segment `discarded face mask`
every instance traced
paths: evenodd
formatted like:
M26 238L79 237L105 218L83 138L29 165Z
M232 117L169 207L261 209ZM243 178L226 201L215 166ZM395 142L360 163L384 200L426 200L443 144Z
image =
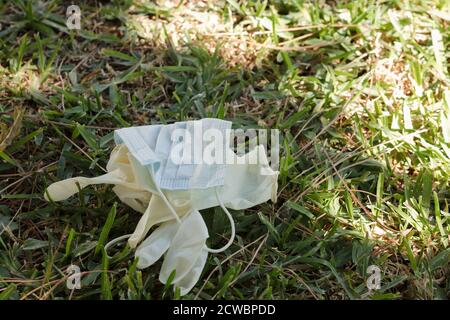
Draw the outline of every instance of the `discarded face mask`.
M135 256L139 258L137 267L144 268L150 266L166 254L158 279L165 284L171 272L175 269L175 277L172 281L175 287L179 287L182 295L188 293L199 279L207 258L208 252L215 253L224 251L232 244L235 234L234 221L227 208L237 210L246 209L269 200L276 201L278 172L270 168L264 147L260 145L244 155L238 157L229 146L229 136L230 122L217 119L205 119L201 120L181 122L168 125L153 125L120 129L115 131L115 141L117 145L112 152L106 168L108 173L94 178L76 177L53 183L46 190L45 199L56 201L65 200L87 186L95 184L114 184L113 190L122 202L143 214L133 234L120 237L107 244L104 249L126 237L131 248L136 248ZM210 208L220 206L226 214L231 224L231 236L227 244L219 249L211 249L206 246L208 235L207 228L198 210ZM201 136L196 131L204 131L215 130L216 135L214 151L221 150L226 158L226 162L197 161L199 153L204 156L205 147ZM151 228L158 226L145 241L144 239ZM258 158L256 163L248 160ZM175 161L174 156L179 155Z

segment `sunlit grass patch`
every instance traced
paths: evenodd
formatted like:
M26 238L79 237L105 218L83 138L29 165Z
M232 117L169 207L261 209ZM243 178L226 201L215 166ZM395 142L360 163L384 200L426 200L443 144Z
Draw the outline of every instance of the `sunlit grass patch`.
M444 1L415 1L400 5L396 2L352 1L338 3L285 1L191 1L133 1L129 0L81 4L82 30L68 30L65 25L66 1L0 1L0 196L0 299L81 299L92 298L155 299L178 298L171 288L158 283L159 263L145 270L137 270L132 251L119 247L112 249L113 259L108 260L101 254L104 241L133 231L140 215L118 201L108 186L95 186L60 204L44 202L43 191L52 182L73 176L96 176L102 174L113 145L114 128L211 117L233 120L234 127L280 128L282 139L278 203L266 203L248 210L232 212L236 221L237 241L223 254L209 256L202 278L187 298L262 299L394 299L398 298L449 299L450 224L448 183L450 169L449 10ZM212 209L202 213L209 227L211 247L230 236L223 217ZM83 273L80 291L65 287L66 268L75 263ZM367 289L368 266L379 266L382 275L380 290Z

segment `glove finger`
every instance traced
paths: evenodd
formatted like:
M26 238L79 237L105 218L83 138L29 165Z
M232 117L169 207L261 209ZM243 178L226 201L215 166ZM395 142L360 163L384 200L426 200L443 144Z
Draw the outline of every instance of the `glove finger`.
M208 252L203 249L200 255L188 273L176 283L173 285L180 288L180 293L182 296L187 294L193 288L200 278L201 275L207 260Z
M163 224L159 227L145 240L138 246L135 253L135 257L139 258L138 262L137 267L141 269L146 268L150 266L158 260L168 249L172 241L175 234L179 227L179 225L176 221Z
M53 183L48 187L44 196L45 200L49 201L48 195L54 201L60 201L64 200L77 193L81 189L93 184L123 184L124 182L120 173L120 171L113 171L108 173L94 178L78 177L71 178ZM79 188L77 185L78 182Z
M173 283L177 283L182 278L190 271L205 247L208 234L206 224L198 211L192 211L186 218L182 220L180 227L177 232L166 255L161 269L159 279L164 284L175 269L176 273Z

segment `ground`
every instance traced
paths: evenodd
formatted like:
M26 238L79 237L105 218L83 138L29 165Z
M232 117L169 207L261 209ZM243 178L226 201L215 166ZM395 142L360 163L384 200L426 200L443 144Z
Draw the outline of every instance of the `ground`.
M231 212L236 220L237 241L222 254L210 255L199 282L184 299L448 299L450 295L450 216L449 212L450 136L450 104L449 77L450 15L447 1L321 1L137 1L37 1L0 1L0 287L0 299L179 299L179 292L158 282L159 263L145 270L138 270L131 251L121 245L112 249L113 259L107 260L102 249L107 240L133 231L140 215L119 201L109 186L92 187L62 203L48 203L42 198L48 184L72 176L94 176L102 174L114 144L112 133L115 128L214 117L233 121L233 128L278 128L281 133L281 160L277 203L268 202L247 210ZM215 209L202 211L210 230L209 246L218 247L231 235L222 211ZM66 287L68 266L77 265L83 274L80 290ZM72 3L80 5L80 29L69 29L66 14L67 7ZM373 270L380 271L380 288L371 287Z

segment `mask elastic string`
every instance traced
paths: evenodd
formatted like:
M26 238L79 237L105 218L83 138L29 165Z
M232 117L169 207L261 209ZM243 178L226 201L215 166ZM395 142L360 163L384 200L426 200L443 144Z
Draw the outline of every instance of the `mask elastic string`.
M170 203L164 194L159 187L158 185L157 188L159 192L159 194L171 212L171 213L174 217L178 223L181 223L181 221L178 215L171 204Z
M234 240L235 236L235 224L232 216L225 206L224 205L218 193L217 187L216 186L215 191L216 197L221 207L227 216L230 222L231 228L231 236L227 244L226 245L219 249L213 249L206 247L206 251L210 252L211 253L220 253L224 251L230 247Z
M180 225L181 221L178 215L171 204L170 203L163 192L162 191L158 184L159 183L155 183L155 186L158 193L157 195L161 197L173 216ZM154 181L158 180L155 177L153 172L151 170L151 173L150 173Z
M105 252L108 259L111 259L107 252L110 246L111 246L125 239L126 239L130 238L132 234L128 234L121 236L114 239L113 239L107 243L104 247Z

